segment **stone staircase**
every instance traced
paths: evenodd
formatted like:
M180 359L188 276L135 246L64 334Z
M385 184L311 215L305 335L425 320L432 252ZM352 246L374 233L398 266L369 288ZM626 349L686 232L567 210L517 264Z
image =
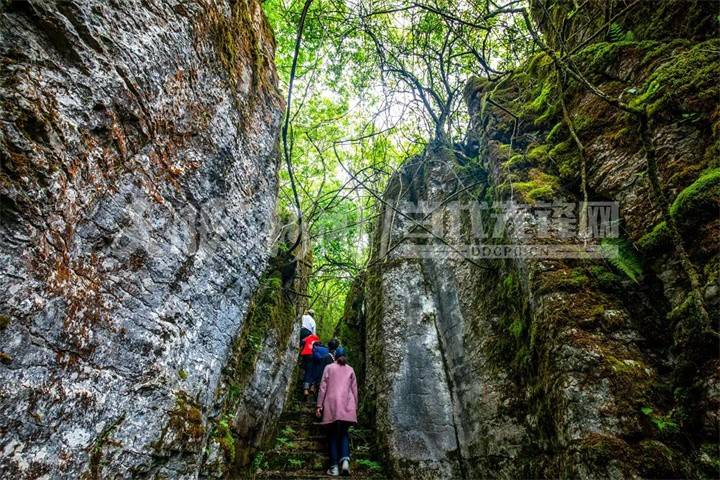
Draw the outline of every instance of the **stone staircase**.
M298 391L288 403L279 421L275 443L272 448L258 455L255 460L253 478L258 479L324 479L331 478L325 473L328 468L328 459L325 432L314 416L314 403L305 403ZM361 425L350 428L351 460L351 478L379 480L387 478L381 464L377 459L373 431Z

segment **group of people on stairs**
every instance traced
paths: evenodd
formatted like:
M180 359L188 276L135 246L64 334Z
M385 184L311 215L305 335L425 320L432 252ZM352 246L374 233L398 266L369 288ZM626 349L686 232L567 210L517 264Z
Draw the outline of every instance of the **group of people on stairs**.
M317 393L315 415L326 428L328 444L329 462L328 476L349 476L350 472L349 464L350 456L349 427L357 422L358 395L356 375L353 369L347 362L347 352L336 338L327 342L327 346L323 345L316 333L317 326L314 317L315 313L311 308L302 318L300 337L300 362L303 372L303 393L307 402Z

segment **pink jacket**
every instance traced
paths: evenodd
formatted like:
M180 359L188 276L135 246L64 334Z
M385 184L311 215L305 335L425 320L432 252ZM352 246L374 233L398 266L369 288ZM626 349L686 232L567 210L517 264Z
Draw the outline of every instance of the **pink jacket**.
M356 377L353 368L348 365L341 365L336 363L325 366L317 400L317 407L323 407L322 418L321 424L327 424L337 421L345 421L353 423L357 423L357 417L358 397Z

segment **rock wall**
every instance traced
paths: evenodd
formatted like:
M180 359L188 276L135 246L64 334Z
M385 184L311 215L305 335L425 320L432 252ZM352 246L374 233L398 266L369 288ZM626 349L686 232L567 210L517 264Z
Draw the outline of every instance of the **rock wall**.
M261 279L256 293L252 299L245 322L233 346L231 355L222 370L222 377L209 423L212 427L200 478L243 478L249 475L256 453L266 447L276 432L276 425L289 397L297 358L300 323L298 319L305 311L307 304L306 292L312 265L312 255L306 241L300 245L292 257L286 253L294 242L287 238L279 244L284 246L271 258L269 267Z
M0 159L0 356L0 475L4 478L196 478L211 429L207 421L221 377L266 262L277 187L277 133L282 110L273 63L274 42L258 2L211 0L183 1L128 0L56 2L39 0L2 2L0 9L1 94ZM280 388L282 377L267 379Z
M432 143L421 156L408 160L389 183L362 296L365 303L367 381L377 414L376 423L394 476L418 478L715 478L720 472L718 457L718 287L720 206L718 82L717 41L708 34L669 29L662 32L680 37L668 42L600 37L571 57L588 79L603 90L649 112L649 136L657 154L657 177L670 205L667 212L677 223L690 264L697 272L708 324L690 298L693 291L678 244L671 238L660 204L652 189L646 153L637 119L611 106L572 81L563 93L569 116L583 146L584 161L564 119L556 73L550 58L541 53L498 85L474 78L465 91L472 119L464 151ZM617 200L620 207L619 257L612 261L560 259L465 260L454 254L410 259L401 254L402 244L419 231L416 222L394 210L406 202L516 202L534 205L559 199L577 203L583 199L582 164L588 170L585 185L590 200ZM444 238L428 243L467 245L470 220L464 214L449 212L421 223ZM645 32L647 18L639 16L622 20L616 30ZM510 223L501 243L521 242L522 229ZM703 26L713 21L707 4L695 2L705 13ZM554 233L541 241L550 245L564 241ZM546 38L553 44L552 29L546 26ZM599 9L606 2L589 2Z
M669 38L685 38L696 41L704 40L717 36L718 30L717 21L713 14L718 9L705 0L664 0L648 2L636 2L624 0L589 0L584 4L569 0L529 0L530 8L534 20L542 32L546 41L555 49L572 48L607 39L635 41L640 40L663 40ZM613 24L618 27L606 28Z

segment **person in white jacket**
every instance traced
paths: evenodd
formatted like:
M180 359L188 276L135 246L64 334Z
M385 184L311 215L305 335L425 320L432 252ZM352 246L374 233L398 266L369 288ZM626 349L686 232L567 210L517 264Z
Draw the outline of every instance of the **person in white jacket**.
M315 313L313 309L309 309L301 318L302 324L300 334L300 341L302 342L308 335L316 333L316 323L313 317Z

